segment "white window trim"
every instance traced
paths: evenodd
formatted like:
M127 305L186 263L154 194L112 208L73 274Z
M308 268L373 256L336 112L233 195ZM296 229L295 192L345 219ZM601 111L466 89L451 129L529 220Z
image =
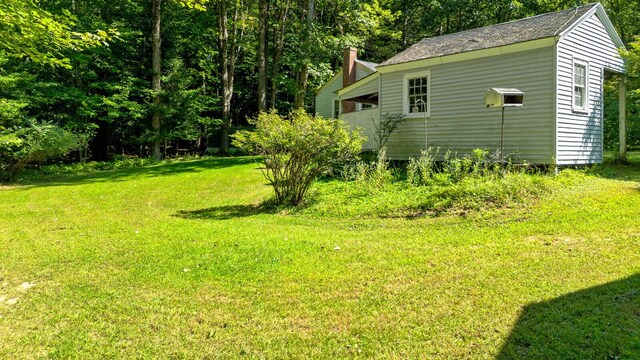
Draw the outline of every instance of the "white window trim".
M577 58L573 58L571 68L571 99L572 111L579 113L588 114L590 109L589 92L589 65L588 61ZM585 107L577 107L575 104L575 66L578 65L584 66L585 70L585 86L584 99Z
M338 97L334 97L332 100L332 107L331 105L332 110L331 114L332 118L335 118L336 111L336 107L335 105L337 100L338 104L338 117L340 117L341 113L341 103L342 103Z
M416 118L429 117L431 116L431 75L431 70L419 71L421 72L408 73L404 75L403 86L403 110L405 117L410 118ZM427 84L427 112L411 113L409 107L408 91L409 79L428 77Z

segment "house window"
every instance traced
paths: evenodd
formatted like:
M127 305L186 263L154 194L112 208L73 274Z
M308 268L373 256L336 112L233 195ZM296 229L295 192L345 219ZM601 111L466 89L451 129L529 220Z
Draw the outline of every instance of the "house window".
M410 74L405 75L404 82L404 112L409 116L413 115L420 116L430 115L430 71Z
M359 111L371 109L376 107L376 105L367 103L356 103L356 111Z
M338 119L340 114L340 101L338 100L334 100L333 103L333 117L334 119Z
M588 107L588 68L586 63L578 62L574 61L573 68L573 110L578 111L586 111Z

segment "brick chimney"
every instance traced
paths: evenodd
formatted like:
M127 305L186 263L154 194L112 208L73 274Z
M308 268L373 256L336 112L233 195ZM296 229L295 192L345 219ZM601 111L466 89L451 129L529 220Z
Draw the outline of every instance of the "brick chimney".
M352 47L346 47L343 51L343 87L346 87L352 84L356 81L356 69L357 49ZM356 107L356 103L352 101L342 101L342 113L354 112Z

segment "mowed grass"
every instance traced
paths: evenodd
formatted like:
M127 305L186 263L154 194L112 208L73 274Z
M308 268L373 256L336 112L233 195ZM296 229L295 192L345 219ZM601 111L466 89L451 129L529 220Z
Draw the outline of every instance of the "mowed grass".
M434 217L358 217L324 216L312 207L298 212L270 212L256 206L271 194L252 158L199 160L60 178L34 184L0 189L0 358L355 358L640 358L640 164L602 167L567 185L559 184L552 192L527 205ZM331 182L323 184L316 205L330 198Z

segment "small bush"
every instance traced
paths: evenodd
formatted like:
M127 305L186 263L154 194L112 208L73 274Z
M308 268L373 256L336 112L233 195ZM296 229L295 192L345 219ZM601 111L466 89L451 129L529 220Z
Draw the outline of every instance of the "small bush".
M385 147L391 135L397 128L405 119L404 114L396 113L385 113L377 124L374 122L375 133L374 134L374 138L379 150Z
M275 205L298 205L303 201L307 192L315 179L346 161L355 158L361 149L364 139L359 131L350 131L344 121L337 119L326 119L311 116L302 110L297 110L292 112L288 118L284 118L276 113L261 113L258 118L251 121L256 127L254 131L239 131L233 135L233 144L247 152L264 156L264 166L263 173L275 190Z
M15 129L6 129L0 132L0 177L4 180L12 180L18 172L22 170L28 165L32 163L39 163L49 159L67 154L72 151L80 148L86 141L83 135L76 134L70 131L53 124L31 122L25 126L19 127Z

